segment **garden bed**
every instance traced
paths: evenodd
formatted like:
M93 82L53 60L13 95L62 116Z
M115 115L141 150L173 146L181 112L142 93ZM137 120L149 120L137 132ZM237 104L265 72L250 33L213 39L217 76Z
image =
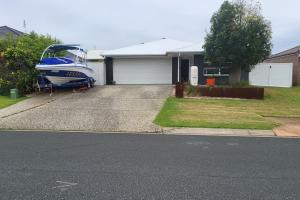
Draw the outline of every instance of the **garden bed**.
M251 99L264 99L264 88L254 87L228 87L224 86L224 87L220 86L216 87L198 86L194 88L191 88L194 86L187 86L186 88L186 92L187 96L192 97L196 96L207 97L211 97L230 98Z

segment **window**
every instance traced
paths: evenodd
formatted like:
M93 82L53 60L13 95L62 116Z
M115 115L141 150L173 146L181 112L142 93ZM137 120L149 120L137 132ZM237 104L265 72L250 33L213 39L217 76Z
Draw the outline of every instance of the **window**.
M227 67L206 67L208 68L204 68L203 71L203 75L206 76L215 76L213 77L220 76L229 76L229 68Z

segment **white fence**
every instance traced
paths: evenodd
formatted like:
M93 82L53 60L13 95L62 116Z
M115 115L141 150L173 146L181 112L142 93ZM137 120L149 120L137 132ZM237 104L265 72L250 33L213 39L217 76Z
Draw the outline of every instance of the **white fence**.
M260 63L253 68L249 74L249 77L250 85L261 86L283 87L292 87L293 68L293 64L291 63Z

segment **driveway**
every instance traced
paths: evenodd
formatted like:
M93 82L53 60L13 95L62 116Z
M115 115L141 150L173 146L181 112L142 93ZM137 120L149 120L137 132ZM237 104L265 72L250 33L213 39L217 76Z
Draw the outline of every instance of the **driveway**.
M274 131L277 136L284 137L300 137L300 118L287 118L273 117L272 119L277 122L281 124L283 124L279 127L274 129Z
M48 95L35 97L5 109L0 110L0 129L7 129L36 130L75 130L82 131L135 132L156 132L160 131L160 127L152 123L156 115L162 106L165 100L170 94L171 90L171 86L163 85L141 85L139 86L124 85L120 86L106 86L94 88L86 92L67 92L56 94L52 97Z

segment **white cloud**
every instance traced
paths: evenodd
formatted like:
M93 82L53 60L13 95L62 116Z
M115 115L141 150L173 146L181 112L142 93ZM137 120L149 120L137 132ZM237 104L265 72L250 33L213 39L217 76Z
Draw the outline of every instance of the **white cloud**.
M165 37L189 41L203 41L205 34L205 30L209 30L209 23L211 16L220 6L223 0L216 0L212 1L202 0L109 0L111 1L97 0L76 1L68 0L54 0L50 1L22 0L0 0L1 5L0 10L1 16L0 21L0 25L7 25L22 30L22 23L25 18L28 29L43 34L49 34L62 40L66 43L80 43L89 48L96 47L102 49L110 49ZM299 27L300 15L297 15L300 5L300 0L294 0L277 1L271 0L261 0L263 11L263 15L272 22L273 30L273 34L274 52L288 48L300 44L300 29Z

